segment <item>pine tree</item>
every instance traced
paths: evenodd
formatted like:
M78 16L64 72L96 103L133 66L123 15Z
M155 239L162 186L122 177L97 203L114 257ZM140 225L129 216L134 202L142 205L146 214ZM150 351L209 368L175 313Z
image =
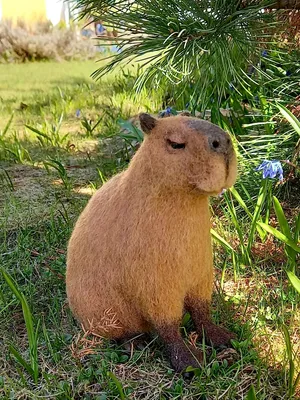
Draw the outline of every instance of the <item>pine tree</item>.
M274 33L278 27L276 16L280 11L277 9L289 7L300 8L300 1L214 0L172 0L168 1L158 0L77 0L76 5L81 11L81 15L103 20L106 26L119 31L118 44L121 51L112 57L107 64L96 71L93 77L98 78L120 65L125 65L133 61L139 61L143 68L137 82L138 89L147 84L157 86L168 83L182 92L188 87L193 87L192 98L196 93L205 107L213 93L220 100L230 88L247 90L249 83L249 65L256 69L260 68L261 55L274 45ZM268 80L267 72L259 70Z

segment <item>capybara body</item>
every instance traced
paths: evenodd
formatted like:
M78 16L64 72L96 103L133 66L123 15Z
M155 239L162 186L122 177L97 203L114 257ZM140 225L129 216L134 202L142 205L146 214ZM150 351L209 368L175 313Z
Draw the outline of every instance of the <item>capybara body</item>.
M66 280L69 303L74 314L84 326L99 335L110 338L122 338L153 330L157 331L166 345L173 367L178 371L196 363L195 357L201 362L201 354L192 354L186 347L179 333L179 327L184 309L189 311L200 336L205 331L206 339L217 345L228 343L232 337L230 333L212 323L209 316L213 282L213 273L208 196L217 194L234 183L236 176L236 158L229 135L213 124L198 119L178 116L157 120L147 114L140 114L141 127L146 134L144 141L125 171L114 177L101 187L90 200L77 222L69 243Z

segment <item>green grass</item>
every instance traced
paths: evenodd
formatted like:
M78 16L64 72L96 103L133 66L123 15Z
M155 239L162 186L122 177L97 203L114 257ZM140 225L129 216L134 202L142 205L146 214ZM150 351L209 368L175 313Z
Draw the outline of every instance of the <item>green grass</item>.
M41 62L26 64L12 64L8 66L3 64L0 66L1 86L1 97L4 102L19 101L23 101L30 97L32 97L36 94L52 91L55 86L71 86L77 83L91 83L92 81L89 77L98 63L89 60L84 62L72 62L72 64L65 62Z
M67 305L64 281L67 243L76 220L92 193L108 178L125 167L132 153L132 148L115 136L119 131L118 118L128 119L142 110L158 111L162 106L162 93L143 92L138 96L133 94L131 73L119 71L100 82L93 82L88 76L95 68L95 63L89 62L41 63L18 65L0 65L1 114L0 133L14 111L13 121L6 133L0 137L0 264L6 274L0 277L0 397L6 399L132 399L239 399L254 398L265 400L296 398L292 385L299 366L295 357L299 344L299 296L288 283L284 268L286 261L283 245L270 240L262 244L256 236L251 254L253 261L251 266L239 265L235 282L231 258L221 246L215 246L216 288L213 307L215 322L224 324L238 335L234 346L239 356L231 362L219 362L214 351L190 383L170 369L161 344L155 336L147 340L143 349L136 347L130 352L115 343L85 335L73 318ZM223 199L214 202L214 227L235 249L237 236L230 218L220 211L225 205ZM246 235L249 225L245 218L240 218L240 229ZM187 320L185 326L188 338L192 328ZM94 130L87 129L86 120L92 126L97 125ZM283 328L283 323L288 327L289 336ZM80 109L80 117L76 116L76 109ZM27 129L26 124L39 132ZM27 105L20 109L21 102ZM222 276L222 290L219 284ZM293 215L300 210L292 210Z

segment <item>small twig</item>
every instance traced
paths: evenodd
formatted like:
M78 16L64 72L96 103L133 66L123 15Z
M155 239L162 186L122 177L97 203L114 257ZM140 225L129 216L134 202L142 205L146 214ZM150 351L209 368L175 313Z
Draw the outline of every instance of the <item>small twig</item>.
M300 169L300 166L298 166L291 162L287 160L281 160L281 162L289 165L296 169Z

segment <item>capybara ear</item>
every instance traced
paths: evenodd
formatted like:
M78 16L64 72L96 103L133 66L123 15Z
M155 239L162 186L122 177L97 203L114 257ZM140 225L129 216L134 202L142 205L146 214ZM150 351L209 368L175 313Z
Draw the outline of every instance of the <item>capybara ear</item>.
M157 120L153 117L150 115L146 113L141 113L139 116L139 117L141 128L142 129L144 133L149 134L155 126L157 122Z

